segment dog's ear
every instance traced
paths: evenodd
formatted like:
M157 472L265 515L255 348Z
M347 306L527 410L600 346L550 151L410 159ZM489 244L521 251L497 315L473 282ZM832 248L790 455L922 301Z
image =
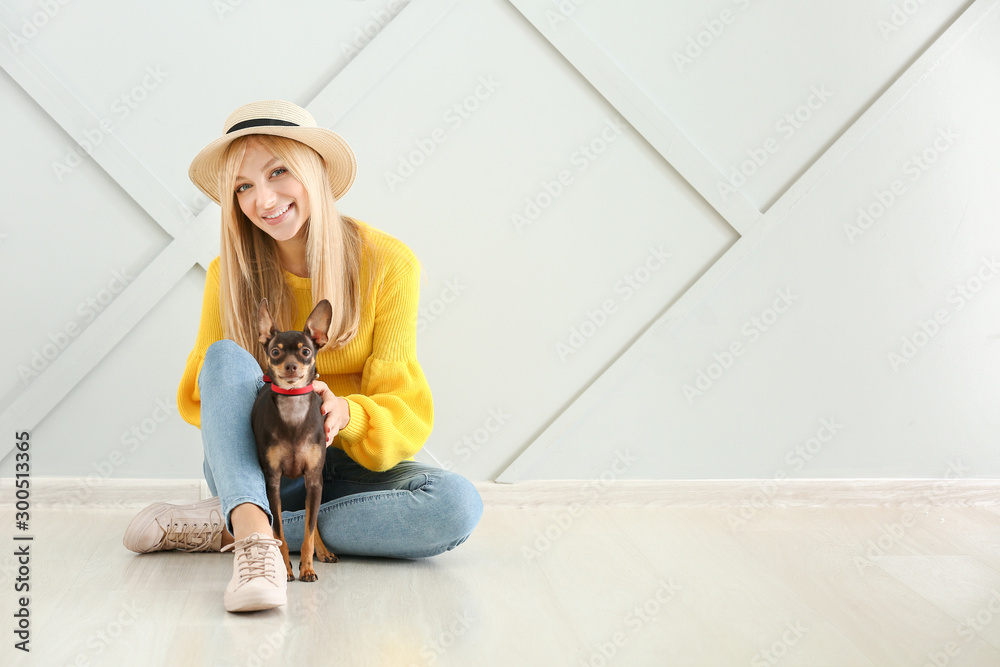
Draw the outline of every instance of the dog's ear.
M274 324L268 309L266 297L260 303L258 314L258 322L259 340L262 345L266 345L273 337L279 333Z
M318 349L322 348L329 340L328 333L332 318L332 306L328 300L324 299L318 303L309 316L307 320L303 331L313 339L316 344Z

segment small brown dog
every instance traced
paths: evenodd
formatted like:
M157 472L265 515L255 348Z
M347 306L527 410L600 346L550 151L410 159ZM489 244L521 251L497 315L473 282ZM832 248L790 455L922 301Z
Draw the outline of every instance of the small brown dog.
M266 387L259 392L252 409L251 420L261 467L265 477L267 494L274 525L274 536L281 541L281 550L289 582L295 578L282 528L280 486L282 476L292 479L304 476L306 489L305 530L300 559L300 581L313 582L318 578L313 567L313 554L323 562L338 562L338 558L326 548L317 530L318 512L321 498L326 449L325 419L321 412L321 401L311 383L318 377L315 366L316 351L328 342L327 332L332 319L332 308L328 300L321 300L308 317L303 331L279 332L274 325L265 298L258 308L258 329L268 362L270 387Z

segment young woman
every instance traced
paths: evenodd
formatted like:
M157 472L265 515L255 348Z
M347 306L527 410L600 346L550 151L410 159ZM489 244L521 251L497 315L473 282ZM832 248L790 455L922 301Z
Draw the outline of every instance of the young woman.
M205 455L204 473L213 498L187 506L156 503L136 515L125 533L124 546L139 553L173 549L185 551L234 550L234 572L223 598L227 611L266 609L286 603L286 574L271 522L281 520L290 551L299 551L303 540L305 492L303 479L281 481L282 517L271 517L249 415L266 367L256 328L257 304L266 296L278 330L301 329L313 306L324 297L334 305L328 343L315 357L321 379L313 384L321 399L328 439L318 531L334 554L421 558L449 551L466 540L482 516L482 502L474 486L460 475L411 460L432 431L432 396L417 358L415 345L420 266L412 251L402 242L358 220L339 214L335 203L352 185L357 167L352 150L335 132L317 126L309 112L287 101L262 101L241 106L226 121L223 135L197 154L188 172L193 182L222 207L221 254L208 266L199 332L177 392L178 411L185 420L201 429Z

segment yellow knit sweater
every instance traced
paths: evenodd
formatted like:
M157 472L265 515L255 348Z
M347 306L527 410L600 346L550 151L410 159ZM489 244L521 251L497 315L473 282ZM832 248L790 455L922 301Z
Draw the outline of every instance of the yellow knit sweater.
M334 439L331 445L342 449L354 460L369 470L384 471L411 457L423 446L433 427L433 405L430 390L416 355L416 331L420 268L415 255L404 243L361 222L362 235L370 245L361 256L362 310L358 332L349 344L335 351L322 351L317 356L317 371L335 395L344 397L350 406L350 422ZM223 338L219 289L219 257L211 262L207 273L200 325L194 348L188 357L177 395L178 410L183 419L200 428L200 395L197 381L208 345ZM295 296L297 312L294 328L301 330L312 308L311 281L285 271L285 280ZM367 275L374 273L370 295L366 293Z

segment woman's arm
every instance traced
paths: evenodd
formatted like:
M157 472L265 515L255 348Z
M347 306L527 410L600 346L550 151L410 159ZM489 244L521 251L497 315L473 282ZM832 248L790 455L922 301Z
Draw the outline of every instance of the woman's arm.
M206 275L201 317L196 342L188 357L176 397L179 415L187 422L200 428L200 394L198 386L198 378L204 359L205 352L212 343L223 338L219 294L219 257L210 262Z
M329 408L327 423L335 437L331 445L341 448L354 460L370 470L387 470L402 460L412 457L425 443L433 427L433 403L430 390L416 355L416 327L419 298L420 265L412 251L394 238L384 257L385 277L374 297L374 321L372 333L372 354L364 363L359 393L344 396L345 403L324 402ZM332 430L346 418L338 434Z

